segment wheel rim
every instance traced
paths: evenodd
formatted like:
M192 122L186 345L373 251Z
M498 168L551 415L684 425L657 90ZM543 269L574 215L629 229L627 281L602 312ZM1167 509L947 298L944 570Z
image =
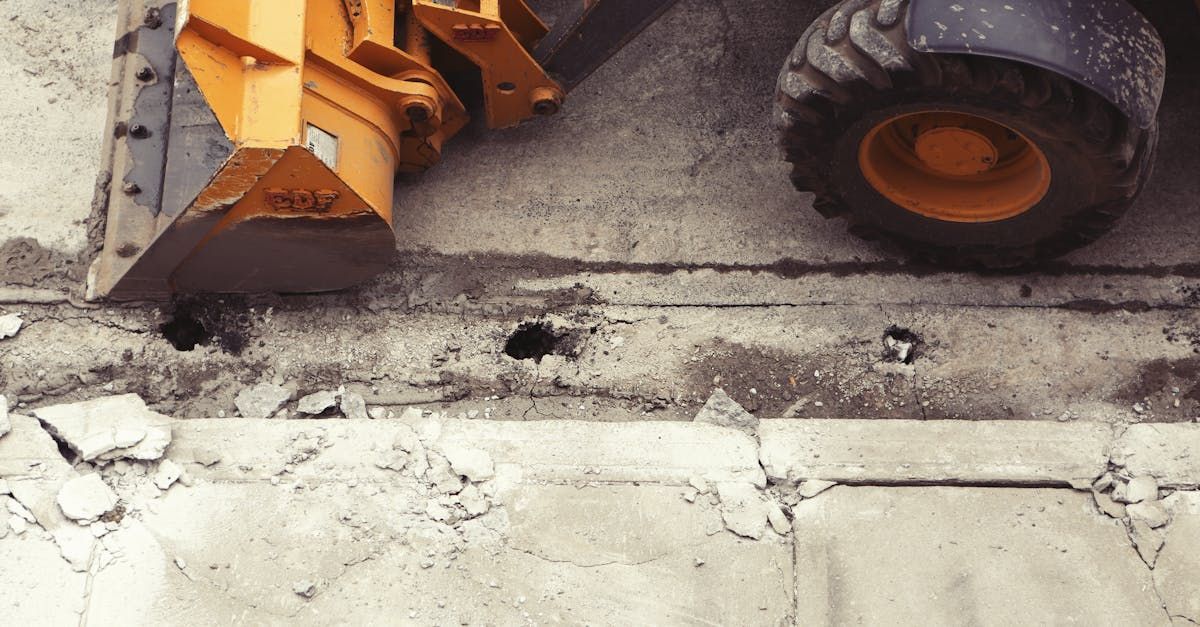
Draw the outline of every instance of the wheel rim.
M1016 131L982 116L947 111L927 111L894 117L875 126L861 141L858 158L861 171L871 186L890 201L909 211L927 217L946 221L975 223L1004 220L1025 213L1045 196L1051 182L1051 171L1044 153L1032 142Z

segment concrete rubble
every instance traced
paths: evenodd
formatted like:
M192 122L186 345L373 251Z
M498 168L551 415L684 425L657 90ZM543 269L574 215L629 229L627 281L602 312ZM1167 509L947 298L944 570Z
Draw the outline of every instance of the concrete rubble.
M20 330L23 324L20 314L15 314L0 315L0 340L2 340L16 336Z
M258 419L264 419L269 418L279 411L290 398L293 392L282 386L264 382L242 389L235 398L234 402L240 415L245 418Z
M95 461L102 464L118 459L155 460L161 457L171 440L171 418L150 410L141 398L134 394L125 394L81 402L34 409L33 413L47 428L54 437L63 442L83 461Z
M301 397L297 404L297 409L301 414L315 415L319 415L336 406L338 401L338 392L334 391L320 391Z
M756 436L759 420L735 401L721 388L716 388L709 397L693 420L697 422L736 429L752 437Z
M76 477L66 481L59 490L56 498L59 506L65 516L77 522L88 524L94 522L103 515L111 511L117 504L117 496L103 481L98 474L93 473Z

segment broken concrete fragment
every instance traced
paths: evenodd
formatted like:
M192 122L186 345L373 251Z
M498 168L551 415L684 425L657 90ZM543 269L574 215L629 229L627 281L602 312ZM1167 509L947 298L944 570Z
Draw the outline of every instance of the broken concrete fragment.
M1152 528L1143 520L1131 519L1129 526L1130 537L1140 557L1150 568L1154 568L1158 553L1164 544L1164 538L1162 532Z
M21 518L28 523L36 523L37 521L33 514L16 500L12 498L7 498L5 501L6 509L13 515Z
M59 405L37 409L32 413L45 424L52 435L64 442L85 461L109 461L126 458L148 461L160 458L171 440L171 418L149 410L142 399L134 393L95 399L78 403ZM144 435L133 444L125 447L118 446L118 433L122 442L130 441L136 431Z
M1103 492L1109 489L1113 485L1115 478L1112 472L1106 472L1096 479L1092 484L1092 489L1097 492Z
M767 518L773 530L780 535L787 535L791 530L791 524L782 510L776 503L770 503L767 512Z
M17 335L23 323L19 313L0 316L0 340L6 339Z
M481 515L487 512L490 506L488 501L477 487L473 485L467 485L461 490L457 496L458 502L463 506L469 518L473 518Z
M253 386L242 389L235 398L235 405L243 418L267 419L280 409L291 397L291 392L282 386L269 383L260 383Z
M12 427L11 422L8 416L8 409L7 400L4 395L0 395L0 437L2 437L10 431Z
M1158 496L1158 485L1157 480L1152 476L1146 475L1143 475L1132 478L1126 486L1125 497L1125 502L1130 503L1138 503L1150 500L1157 500Z
M720 507L723 521L728 529L737 535L753 539L761 539L764 534L768 519L769 504L759 490L752 484L739 482L727 483L717 483L717 493L720 499Z
M293 592L298 595L305 598L311 598L316 594L317 587L315 583L309 580L302 580L293 584Z
M1135 521L1139 520L1145 523L1151 528L1157 529L1164 526L1170 522L1170 514L1160 501L1155 500L1129 504L1126 509L1131 521Z
M165 492L182 474L182 468L170 459L164 459L159 463L158 468L153 478L154 485Z
M438 491L444 494L451 494L458 493L463 487L460 476L451 471L451 466L444 456L429 452L428 457L429 468L425 473L425 479Z
M334 391L321 391L304 396L300 399L297 405L297 410L302 413L312 415L318 415L323 413L336 405L338 397L338 393Z
M113 440L116 448L127 448L132 447L144 440L147 434L145 429L138 427L126 427L116 429L113 433Z
M697 475L694 475L688 479L688 484L695 489L698 494L704 494L708 492L709 488L707 481L703 478Z
M27 530L29 523L19 516L11 515L8 520L8 525L16 535L21 535Z
M1100 511L1111 518L1122 519L1126 517L1126 507L1124 504L1114 501L1112 497L1102 492L1094 491L1092 493L1095 504Z
M465 477L472 482L485 481L494 477L494 465L490 454L484 450L455 443L448 443L440 448L450 465L451 469L457 474Z
M811 479L801 481L797 489L797 494L803 498L812 498L824 491L836 485L836 482L830 481Z
M362 395L354 392L342 392L339 406L342 413L346 418L360 420L364 420L368 419L368 415L365 400Z
M739 430L753 437L757 432L758 418L748 412L739 404L726 394L722 388L716 388L693 420L696 422L705 423Z
M386 418L387 414L386 408L382 407L371 407L367 413L370 419L382 419Z
M115 493L103 482L98 474L92 473L67 480L60 489L57 496L57 503L65 516L78 522L92 522L115 507L118 499Z

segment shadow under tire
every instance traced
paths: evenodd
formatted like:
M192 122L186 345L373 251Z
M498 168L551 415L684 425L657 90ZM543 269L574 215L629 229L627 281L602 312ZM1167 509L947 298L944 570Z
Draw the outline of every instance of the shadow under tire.
M1097 94L1057 74L1029 65L985 56L922 53L908 46L905 25L906 0L845 0L819 17L804 33L779 74L773 119L785 159L793 165L792 180L797 189L814 193L813 207L825 217L842 217L854 235L896 246L919 260L960 268L1015 268L1055 257L1090 243L1112 229L1137 196L1150 174L1157 140L1157 125L1143 130ZM989 195L998 189L1012 200L992 204L985 193L974 194L972 210L962 209L953 194L936 188L937 176L947 177L947 190L997 178L1000 171L1019 161L1044 166L1044 177L1014 176L1006 186L986 188ZM912 149L913 169L881 173L871 156L884 144ZM938 151L949 145L952 153L968 143L967 158L955 160ZM904 174L930 168L932 162L937 170L924 182ZM923 189L923 197L907 187Z

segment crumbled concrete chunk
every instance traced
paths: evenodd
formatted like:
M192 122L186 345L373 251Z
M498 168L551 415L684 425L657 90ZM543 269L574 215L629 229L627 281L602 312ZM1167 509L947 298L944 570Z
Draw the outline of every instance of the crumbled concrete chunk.
M9 517L8 524L14 534L19 535L23 534L27 530L29 523L22 518L14 515Z
M459 475L464 476L472 482L485 481L494 477L494 465L490 454L485 450L452 444L448 444L442 447L442 451L454 472Z
M386 408L382 407L371 407L367 413L370 419L382 419L386 418L387 414Z
M716 388L693 420L697 422L711 424L740 430L753 437L756 433L758 425L758 418L748 412L739 404L726 394L722 388Z
M698 494L705 494L708 492L709 488L707 481L703 478L699 476L693 475L688 482L691 487L695 489Z
M2 437L10 431L12 427L11 422L8 416L8 409L7 400L4 395L0 395L0 437Z
M242 417L256 419L267 419L278 411L291 398L291 392L282 386L269 383L261 383L242 389L235 397L235 405Z
M362 395L354 392L342 392L339 406L342 413L346 418L358 420L365 420L369 417L367 412L365 400Z
M1110 517L1117 519L1123 519L1126 515L1126 506L1113 500L1111 496L1101 492L1093 491L1093 498L1098 509L1103 513Z
M302 580L294 583L292 588L294 593L305 598L312 598L315 594L317 590L317 584L309 580Z
M770 503L767 512L767 518L773 530L780 535L785 535L791 532L791 525L785 514L779 506L774 503Z
M98 474L93 473L70 479L63 484L57 495L57 502L64 515L73 520L81 522L91 522L113 509L117 503L117 496L101 479Z
M1130 504L1125 508L1132 522L1133 521L1142 521L1151 528L1157 529L1164 526L1170 522L1170 514L1160 501L1146 501Z
M338 397L338 393L334 391L321 391L301 397L297 405L297 410L302 413L312 415L318 415L323 413L337 404Z
M103 462L124 458L148 461L160 458L171 441L171 418L148 409L142 399L134 393L95 399L78 403L59 405L33 410L34 415L44 423L55 437L65 442L84 461L97 460Z
M441 455L430 453L428 457L429 468L425 473L426 480L433 485L435 489L444 494L458 493L464 487L461 478L451 470L449 462Z
M1095 480L1092 485L1092 489L1097 492L1103 492L1109 489L1113 485L1115 478L1112 472L1106 472Z
M473 485L467 485L461 490L457 496L458 502L462 505L469 517L473 518L481 515L487 512L489 508L489 503L479 489Z
M38 522L31 512L15 499L11 498L7 498L5 501L6 508L10 514L16 516L29 523L34 524Z
M812 498L837 484L835 482L822 480L809 479L801 482L797 489L797 494L803 498Z
M159 463L158 468L153 478L154 485L165 492L182 474L182 468L170 459L164 459Z
M1161 532L1150 527L1145 521L1134 519L1130 521L1130 537L1139 555L1148 566L1153 568L1157 559L1158 554L1164 544L1164 539Z
M717 487L722 517L726 527L737 535L753 539L761 539L768 523L768 514L769 504L758 489L752 483L718 483Z
M1125 496L1126 503L1139 503L1145 501L1158 499L1158 485L1157 481L1154 477L1147 475L1142 475L1131 479L1126 487Z
M8 314L0 317L0 340L6 339L17 335L21 328L23 323L20 314Z

